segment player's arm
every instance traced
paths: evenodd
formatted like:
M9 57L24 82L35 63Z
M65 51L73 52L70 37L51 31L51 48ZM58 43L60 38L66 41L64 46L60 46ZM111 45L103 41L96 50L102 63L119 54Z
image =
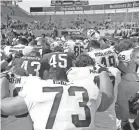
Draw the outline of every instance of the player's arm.
M28 113L28 110L25 102L23 98L19 96L15 97L8 97L1 100L1 107L2 113L5 113L7 115L21 115L26 113L27 111Z
M101 102L100 107L99 105L98 111L101 112L107 110L112 103L113 103L114 93L114 89L111 81L107 72L106 71L102 71L104 72L101 72L99 76L100 82L100 92L102 93Z
M8 75L6 74L2 74L1 72L0 84L1 96L1 100L4 98L9 96L9 82L7 78Z
M123 121L127 121L129 116L129 109L128 100L123 87L121 84L118 86L118 92L117 99L116 108L115 106L116 114L117 118Z
M1 80L1 92L2 90L1 99L1 111L3 114L10 115L20 115L26 113L28 110L25 102L23 98L18 96L16 97L8 97L9 95L9 81L7 77L2 77Z

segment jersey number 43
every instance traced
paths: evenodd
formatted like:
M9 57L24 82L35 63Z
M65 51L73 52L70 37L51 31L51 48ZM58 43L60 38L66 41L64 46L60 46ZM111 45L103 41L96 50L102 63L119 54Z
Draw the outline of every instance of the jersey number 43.
M23 62L21 66L23 68L29 73L29 75L35 76L39 76L39 72L40 68L41 67L40 62L36 61L32 61L32 62L26 60L24 61ZM32 68L33 70L33 72L29 69Z

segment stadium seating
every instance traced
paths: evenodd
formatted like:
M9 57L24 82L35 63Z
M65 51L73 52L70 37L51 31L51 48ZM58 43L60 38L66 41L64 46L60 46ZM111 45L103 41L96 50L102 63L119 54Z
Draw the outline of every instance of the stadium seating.
M10 18L14 20L18 20L21 21L26 22L29 24L33 24L30 22L39 21L46 25L46 29L50 27L51 26L51 30L54 26L58 26L59 29L71 28L72 29L78 28L78 24L80 28L96 26L99 26L99 24L102 24L103 27L103 23L108 20L114 22L131 22L132 20L132 15L133 17L135 22L139 22L139 17L137 18L131 13L111 13L89 14L70 14L62 15L58 14L54 15L32 15L27 12L19 7L20 6L7 5L9 6L3 5L1 5L1 15L2 23L7 23L7 19ZM47 27L48 25L49 27Z
M33 17L27 14L28 13L22 10L24 9L19 8L21 7L11 5L9 6L1 5L1 11L2 21L4 21L9 17L11 17L16 20L21 20L22 22L22 20L27 22L31 22L33 19Z

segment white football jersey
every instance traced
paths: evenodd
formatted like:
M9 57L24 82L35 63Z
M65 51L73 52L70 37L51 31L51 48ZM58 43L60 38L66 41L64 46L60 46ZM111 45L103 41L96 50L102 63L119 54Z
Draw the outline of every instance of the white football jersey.
M21 51L22 52L25 47L25 45L19 44L20 45L12 46L6 46L4 49L4 53L7 57L8 56L12 53L16 51Z
M122 51L124 52L119 53L118 57L119 61L125 62L126 63L130 63L131 59L131 54L133 50L134 49L129 49L131 50ZM132 69L136 71L138 74L139 72L139 67L135 65L132 66L132 63L130 67L129 65L129 70Z
M93 130L117 130L116 123L116 117L115 108L115 104L117 100L118 91L118 87L121 80L121 73L118 69L113 67L109 67L108 69L111 73L112 75L110 77L112 82L114 86L114 100L110 107L104 112L96 112L95 123L95 129Z
M73 82L77 80L83 80L90 77L93 79L95 76L98 76L98 72L95 70L93 70L95 69L91 66L87 67L73 67L68 70L67 73L68 80L71 82Z
M113 49L111 48L106 48L108 49L100 50L94 50L90 52L88 52L88 53L91 58L94 58L97 64L107 67L113 67L111 66L116 67L118 63L118 59L117 55Z
M1 122L1 126L2 130L26 130L24 129L29 130L33 130L32 123L31 119L28 113L24 113L26 114L16 116L12 116L2 115ZM9 85L10 92L10 96L13 97L14 97L18 95L18 93L26 81L27 77L13 77L15 78L10 78L10 87Z
M130 50L123 51L119 53L118 57L119 61L128 62L129 62L131 58L130 57L133 50L134 49L130 49Z
M94 127L94 118L96 110L97 110L100 103L100 96L98 87L95 85L91 78L86 79L82 80L76 80L76 82L68 82L49 80L42 80L36 77L30 77L26 83L23 87L23 88L19 95L24 98L33 122L34 122L34 130L44 130L48 129L55 130L92 130Z
M7 57L8 56L13 52L10 52L10 47L12 46L6 46L4 49L4 53Z

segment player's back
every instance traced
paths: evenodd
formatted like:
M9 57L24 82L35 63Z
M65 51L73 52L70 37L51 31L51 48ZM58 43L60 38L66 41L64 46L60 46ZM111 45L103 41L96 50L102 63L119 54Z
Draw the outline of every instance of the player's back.
M21 66L21 68L24 68L29 74L30 75L35 76L39 76L39 72L41 64L40 65L40 61L41 57L38 55L36 55L36 52L32 52L32 53L29 54L31 55L24 56L21 58L17 58L13 61L13 65L16 66Z
M99 90L97 86L92 81L92 77L90 80L89 78L84 80L76 80L76 82L68 82L61 81L47 80L47 81L35 78L36 79L32 78L24 85L22 92L21 90L20 96L24 97L29 111L32 119L34 123L34 130L46 130L44 129L63 130L92 130L94 126L94 119L95 113L100 103L99 92Z
M102 50L101 49L93 50L92 52L88 52L89 56L95 59L96 63L102 65L106 67L112 67L110 66L116 67L118 62L118 60L117 55L113 49L109 48Z
M95 123L95 129L93 130L117 130L116 125L116 119L115 108L115 104L117 100L118 90L118 86L121 80L121 76L119 75L121 75L120 71L116 68L112 67L109 67L108 70L112 73L110 74L109 74L111 79L114 86L114 100L110 107L105 111L103 112L96 112Z
M73 60L69 55L68 53L60 52L52 52L54 53L45 54L42 59L41 62L41 64L45 64L42 66L45 66L44 71L45 69L49 71L49 78L52 79L58 70L61 69L65 70L65 71L69 69L72 65L72 60Z
M83 80L90 77L91 77L93 81L96 75L97 77L98 75L97 69L96 71L93 66L89 66L87 67L74 67L70 68L67 72L67 76L69 81L73 82L77 80Z
M2 113L1 118L1 126L2 130L20 130L18 129L22 130L26 129L27 130L32 130L33 126L32 128L32 122L30 117L28 113L27 113L20 115L16 116L12 116L4 115ZM13 74L14 77L11 77L9 81L10 82L9 86L10 92L10 96L13 97L17 96L19 92L24 84L26 80L26 77L24 77L16 76L16 78Z

